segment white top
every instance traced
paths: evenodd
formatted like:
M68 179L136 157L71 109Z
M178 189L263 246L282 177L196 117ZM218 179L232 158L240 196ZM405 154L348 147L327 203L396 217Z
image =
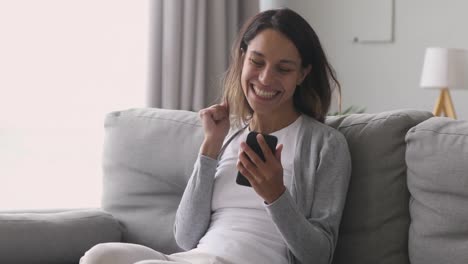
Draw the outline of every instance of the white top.
M200 241L197 247L201 251L210 253L221 257L232 263L260 263L281 264L288 263L287 256L287 248L280 234L266 211L263 199L254 192L253 188L239 185L235 182L238 171L236 167L241 141L245 141L249 132L246 128L227 146L219 161L215 177L212 201L212 212L210 225L208 231ZM302 117L300 117L289 126L270 134L278 137L278 144L283 144L283 149L281 157L283 172L284 183L286 187L291 186L292 178L294 174L293 165L294 154L296 149L297 136Z

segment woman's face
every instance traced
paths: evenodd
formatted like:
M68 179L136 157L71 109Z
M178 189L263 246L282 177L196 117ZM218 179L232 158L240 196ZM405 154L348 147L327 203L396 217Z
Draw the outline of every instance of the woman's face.
M288 111L294 111L293 99L293 95L297 85L301 83L310 70L310 65L305 69L301 67L301 59L298 51L294 44L288 38L278 31L270 29L266 29L257 34L256 37L249 42L247 49L243 55L243 64L241 78L241 83L244 94L249 104L256 114L275 114L288 113Z

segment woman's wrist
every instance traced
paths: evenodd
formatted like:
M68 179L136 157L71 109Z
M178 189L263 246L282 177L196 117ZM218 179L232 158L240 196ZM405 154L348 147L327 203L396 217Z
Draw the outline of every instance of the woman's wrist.
M222 141L216 140L214 140L206 139L206 137L202 144L200 150L200 154L215 159L217 159L217 157L221 149L222 145Z
M283 185L279 190L270 197L266 199L264 199L264 202L268 205L273 203L277 200L283 195L286 190L286 187Z

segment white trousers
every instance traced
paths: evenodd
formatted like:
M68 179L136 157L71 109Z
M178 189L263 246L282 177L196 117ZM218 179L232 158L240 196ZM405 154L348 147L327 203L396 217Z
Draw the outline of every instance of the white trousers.
M233 264L219 257L217 257L200 251L195 249L189 251L166 255L145 246L135 244L123 243L103 243L95 246L88 250L80 260L80 264Z

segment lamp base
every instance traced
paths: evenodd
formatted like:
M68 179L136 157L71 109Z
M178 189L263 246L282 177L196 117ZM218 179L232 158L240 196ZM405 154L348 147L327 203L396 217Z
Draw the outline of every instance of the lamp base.
M446 117L449 117L455 119L456 119L456 115L448 88L445 88L441 89L440 94L434 109L433 114L436 116L442 116L443 113Z

